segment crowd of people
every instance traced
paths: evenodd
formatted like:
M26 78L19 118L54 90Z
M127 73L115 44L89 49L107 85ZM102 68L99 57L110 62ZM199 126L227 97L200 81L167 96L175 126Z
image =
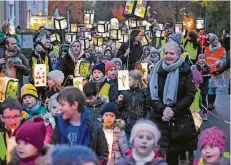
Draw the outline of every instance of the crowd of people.
M0 114L1 118L0 133L0 165L102 165L171 165L186 164L186 153L188 153L188 164L201 165L230 165L229 158L225 152L225 144L226 136L224 132L215 126L204 130L201 133L191 112L200 113L206 123L208 111L215 109L216 89L226 86L226 82L222 73L230 67L229 53L230 49L227 44L223 47L216 35L212 33L206 34L201 31L197 33L196 31L186 32L184 37L182 33L170 33L161 38L158 48L150 45L143 47L141 43L142 33L138 30L132 30L128 41L122 44L117 50L112 40L105 40L103 50L96 50L93 45L84 50L82 43L78 39L69 44L62 44L57 51L49 38L41 40L35 38L34 48L28 60L23 54L15 36L5 35L0 50L0 72L7 77L18 79L19 85L19 99L8 97L1 104ZM78 61L83 61L90 64L89 74L85 76L82 90L74 87L73 80L78 74ZM46 64L47 86L43 87L36 87L34 70L37 64ZM129 70L129 90L118 90L118 70ZM139 63L147 63L148 76L145 76L143 71L136 68ZM202 157L196 159L193 154L199 145ZM224 31L221 41L228 42L229 32ZM29 76L28 83L23 84L23 76Z

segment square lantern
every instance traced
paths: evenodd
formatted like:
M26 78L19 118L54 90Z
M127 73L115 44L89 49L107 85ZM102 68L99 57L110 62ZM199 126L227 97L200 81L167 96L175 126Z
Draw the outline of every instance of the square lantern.
M159 38L164 37L165 31L163 30L156 30L155 33L156 38Z
M142 46L146 46L150 44L148 39L146 35L143 35L142 37L142 41L141 39Z
M174 26L175 33L179 32L183 32L183 23L176 23Z
M111 22L108 22L107 20L106 25L106 32L109 32L111 28Z
M110 33L110 39L113 40L120 40L121 38L121 30L119 29L110 29L109 35Z
M76 33L66 33L65 36L65 42L67 43L71 43L76 40L77 36Z
M100 33L105 33L106 31L106 22L104 21L99 21L97 24L97 32Z
M72 33L78 33L78 25L76 24L69 24L69 31Z
M146 30L145 33L146 36L149 41L150 44L152 41L152 32L150 30Z
M90 42L88 38L83 38L78 40L80 41L82 46L84 50L88 49L90 45Z
M85 9L84 14L83 23L86 24L93 24L94 22L94 11L88 10L86 11Z
M116 42L116 49L119 49L122 44L121 42L117 41Z
M139 26L138 28L140 31L143 36L145 33L145 31L146 27L144 26Z
M196 29L199 30L204 30L206 27L206 19L204 18L200 18L196 19Z
M101 36L96 36L92 38L93 40L93 45L96 46L102 46L103 44L103 37Z
M50 36L50 40L51 42L55 42L56 41L61 42L60 35L59 35L55 33L56 34L51 34Z
M113 17L110 21L110 28L113 29L119 29L119 23L118 19L114 18Z
M88 38L91 42L92 38L92 32L90 31L82 31L81 34L82 32L82 37L84 38Z
M140 0L136 1L132 0L127 0L127 1L124 8L123 12L123 16L128 17L134 17L144 19L147 9L147 0Z
M121 40L120 38L119 42L123 43L128 41L128 34L122 34L121 36Z
M138 25L139 27L141 23L139 23L141 22L135 19L129 19L125 22L126 24L126 25L133 29L138 28Z
M68 29L67 28L67 19L64 17L60 17L62 18L54 18L54 28L60 30Z

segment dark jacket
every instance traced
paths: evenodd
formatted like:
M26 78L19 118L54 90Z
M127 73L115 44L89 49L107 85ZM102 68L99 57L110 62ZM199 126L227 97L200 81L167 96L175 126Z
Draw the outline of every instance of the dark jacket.
M90 146L96 153L98 157L102 160L108 157L108 147L106 139L103 131L100 122L96 120L92 120L91 116L90 118L90 113L87 109L86 107L85 107L82 113L81 119L81 123L80 128L82 125L82 121L87 122L87 125L91 127L90 128L86 128L91 130L90 141ZM62 115L61 113L59 117L58 115L58 121L56 126L53 132L52 139L51 143L54 144L70 144L70 143L67 137L66 129L69 124L69 122L68 121L64 121L62 117ZM86 135L82 135L80 136L84 136ZM83 114L84 112L84 116Z
M61 59L61 65L60 69L63 73L65 78L64 81L63 85L66 86L71 86L73 85L73 81L70 79L68 79L69 74L70 75L74 75L74 72L75 66L74 62L70 56L70 55L67 54L64 58Z
M97 120L97 119L102 117L101 114L100 114L106 104L106 103L102 101L101 97L99 97L98 96L97 101L95 105L87 105L88 110L90 111L93 119L96 120Z
M141 44L137 44L135 45L131 44L130 47L130 53L125 59L124 55L129 46L128 41L127 43L123 43L119 49L117 53L116 57L120 58L122 60L123 64L127 65L127 58L129 58L128 65L129 63L128 70L134 70L135 68L135 63L139 61L141 59L143 52L143 48Z
M164 109L168 106L163 103L163 96L165 83L167 76L168 72L164 71L162 67L161 65L158 71L158 93L160 100L154 101L152 101L152 107L154 110L153 114L151 117L154 121L159 127L161 132L161 138L159 142L160 146L160 151L165 152L170 151L186 151L190 149L191 148L195 147L197 141L192 140L192 144L191 146L191 141L189 142L182 142L174 141L170 140L169 136L169 122L163 122L162 119ZM190 66L184 62L180 67L179 70L179 82L177 94L177 102L171 106L171 107L174 112L174 118L183 118L187 115L189 115L191 124L189 128L194 127L195 133L193 130L192 134L192 138L196 133L195 127L190 110L189 108L192 103L193 102L196 90L195 85L192 80L192 73L190 69Z
M120 159L116 164L117 165L135 165L136 163L133 157L129 156L127 156L125 157ZM160 157L153 159L152 161L145 164L146 165L167 165L166 161L162 158Z
M119 118L123 119L125 122L126 123L125 128L126 133L130 134L131 129L138 119L143 118L147 118L148 114L149 111L150 113L150 104L151 102L150 93L148 89L141 89L135 88L137 89L133 89L124 91L123 90L120 94L124 96L124 97L123 101L119 102L118 101Z
M28 76L31 72L31 70L29 66L28 61L25 56L20 52L22 51L18 51L18 54L14 57L19 57L20 60L21 58L22 64L21 66L15 66L16 70L16 78L18 79L19 83L19 91L23 85L23 76ZM3 58L5 58L5 49L1 48L0 49L0 59ZM4 71L5 68L7 68L3 65L1 65L0 68L0 72Z
M197 61L196 66L198 71L202 73L203 79L203 83L201 83L199 87L201 91L201 94L208 94L208 82L211 76L206 76L204 75L209 75L210 73L210 69L208 65L207 64L203 65L200 65Z

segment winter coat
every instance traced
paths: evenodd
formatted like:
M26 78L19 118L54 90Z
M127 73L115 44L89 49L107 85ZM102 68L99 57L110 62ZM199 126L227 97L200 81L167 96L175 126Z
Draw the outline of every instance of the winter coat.
M128 70L134 70L135 68L135 64L141 59L143 52L143 48L141 44L141 43L135 45L134 46L131 42L130 51L129 55L125 58L124 55L129 46L128 41L127 43L123 43L119 49L117 53L116 57L120 58L122 60L123 64L127 65L127 58L129 58L128 63L129 67L128 65Z
M101 117L101 114L100 114L106 104L106 102L102 101L101 97L99 97L98 96L97 101L95 105L87 105L88 110L90 111L93 119L96 120Z
M164 87L168 72L164 71L161 65L159 69L157 72L158 72L158 92L159 100L153 100L152 103L152 107L154 111L152 113L151 119L157 124L161 132L161 138L159 142L160 147L160 151L166 153L167 151L171 152L186 151L190 149L194 149L197 145L197 138L194 139L194 136L196 136L196 132L195 127L193 119L189 108L192 103L193 102L196 90L195 85L192 80L192 73L190 69L190 66L184 62L180 67L179 70L179 82L177 94L177 102L170 106L174 112L174 118L179 118L180 119L185 118L186 115L188 115L190 120L190 128L194 130L195 130L191 132L191 136L193 140L185 142L185 143L181 141L174 141L170 139L169 128L169 122L163 122L162 119L164 109L168 106L163 103L163 101ZM178 130L177 132L179 131L180 132L182 130Z
M125 122L126 123L125 130L126 133L130 134L131 129L138 119L143 118L147 118L148 114L149 110L150 112L150 106L151 102L150 94L149 90L145 89L141 89L135 88L137 89L132 89L124 91L123 90L120 94L124 96L124 97L123 101L119 102L118 101L119 118L123 119Z
M41 151L39 156L37 157L32 165L50 165L50 154L48 153L51 153L54 147L51 145L44 145L43 149ZM20 161L20 157L18 155L16 151L16 147L11 153L11 161L6 165L19 165Z
M107 142L104 134L102 128L101 124L97 120L93 120L90 115L90 113L85 106L81 116L81 123L82 123L82 121L86 122L87 124L90 128L86 128L91 130L90 141L87 143L90 143L90 147L95 151L98 157L102 160L108 157L108 151ZM57 124L53 132L51 144L70 144L70 143L67 137L66 130L67 126L69 125L68 121L64 121L62 117L62 115L61 113L58 117ZM80 126L80 130L82 126L82 124ZM80 135L83 136L88 136L86 135Z
M136 163L133 157L129 156L127 156L119 160L116 164L117 165L135 165ZM166 161L162 158L160 157L153 159L152 161L145 164L146 165L167 165Z
M210 70L208 65L206 64L202 65L197 62L196 65L198 71L201 72L202 76L203 76L203 82L201 83L199 87L201 91L201 93L202 95L207 94L208 94L208 83L211 76L204 76L202 75L208 75L210 74Z
M23 76L29 76L29 75L31 72L31 70L29 66L28 61L25 56L20 52L22 51L18 51L18 54L14 57L19 57L19 58L22 62L22 66L19 66L15 67L16 71L16 78L18 79L19 85L19 94L21 89L21 88L23 85ZM0 49L0 59L5 58L5 49L1 48ZM0 68L0 72L4 71L5 67L6 69L5 65L1 65Z
M125 125L124 121L120 119L117 119L115 123L112 127L111 129L113 129L113 138L111 155L111 159L109 161L108 159L108 164L112 165L116 163L120 158L124 157L126 153L127 153L129 149L127 140L125 132L123 129ZM103 131L104 131L109 128L104 128L103 126ZM102 120L101 118L100 120Z

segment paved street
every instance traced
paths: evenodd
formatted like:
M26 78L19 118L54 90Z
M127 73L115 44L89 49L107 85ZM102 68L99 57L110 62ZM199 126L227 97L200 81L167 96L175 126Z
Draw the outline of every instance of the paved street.
M217 89L217 95L215 104L216 108L213 112L215 114L221 118L223 119L217 119L216 117L211 114L208 115L208 121L203 123L202 128L202 130L209 127L216 126L225 131L226 135L227 135L226 150L226 151L230 152L230 124L226 123L221 120L224 119L225 120L230 122L230 95L227 94L228 88L228 87L224 88L221 88ZM199 149L199 145L198 144L198 149L195 153L195 157L199 157L200 153ZM227 81L227 85L228 83L228 79L226 79Z

